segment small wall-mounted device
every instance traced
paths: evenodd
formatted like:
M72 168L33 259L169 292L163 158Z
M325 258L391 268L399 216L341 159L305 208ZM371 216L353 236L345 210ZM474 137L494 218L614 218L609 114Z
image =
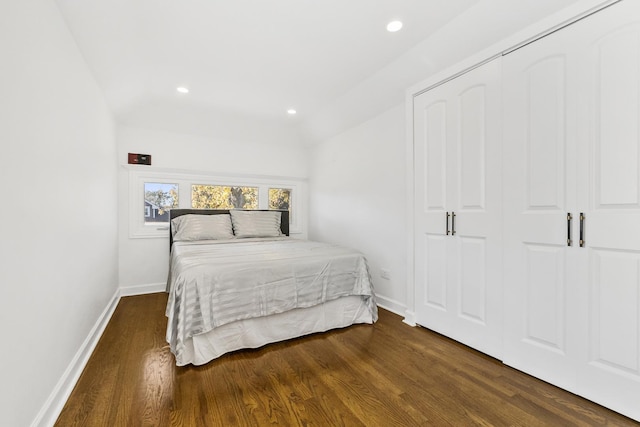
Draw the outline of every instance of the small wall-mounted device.
M130 164L151 165L151 155L145 154L128 153L128 164Z

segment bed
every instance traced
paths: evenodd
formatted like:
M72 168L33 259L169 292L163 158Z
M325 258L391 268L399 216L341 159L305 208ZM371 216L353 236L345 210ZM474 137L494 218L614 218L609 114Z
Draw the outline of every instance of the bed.
M170 214L170 267L167 289L169 295L166 313L168 320L166 337L178 366L201 365L232 351L260 347L266 344L361 323L373 323L378 319L375 297L366 260L362 254L348 248L289 237L288 211L266 211L173 209Z

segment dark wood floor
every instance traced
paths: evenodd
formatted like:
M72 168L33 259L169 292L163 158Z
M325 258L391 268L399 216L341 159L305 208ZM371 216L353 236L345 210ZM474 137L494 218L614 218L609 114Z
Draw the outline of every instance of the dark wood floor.
M548 426L638 426L632 420L507 367L497 361L423 328L413 328L401 323L401 317L380 309L380 320L374 325L361 325L229 354L200 367L177 367L165 341L165 293L123 298L56 424L60 426L267 426Z

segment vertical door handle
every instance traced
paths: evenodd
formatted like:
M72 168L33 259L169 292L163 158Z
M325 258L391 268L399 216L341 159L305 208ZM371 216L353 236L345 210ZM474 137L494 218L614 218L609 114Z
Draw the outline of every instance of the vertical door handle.
M585 222L586 218L584 214L581 211L580 216L579 244L580 248L585 246Z
M450 234L449 225L449 219L450 215L449 212L446 212L446 235L448 236Z
M456 233L455 228L455 219L456 215L455 212L452 211L451 215L452 219L452 230L451 234L453 237Z
M572 246L572 241L571 237L572 233L572 221L573 217L572 217L571 213L567 213L567 246Z

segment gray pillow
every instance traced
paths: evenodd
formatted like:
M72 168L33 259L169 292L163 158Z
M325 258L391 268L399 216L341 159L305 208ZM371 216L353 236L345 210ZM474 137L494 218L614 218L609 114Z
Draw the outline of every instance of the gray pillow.
M230 210L233 229L235 236L240 238L257 237L273 237L282 236L280 227L281 223L281 212L275 211L248 211Z
M172 228L174 232L174 241L212 240L229 239L234 237L233 232L230 214L208 215L189 214L172 219Z

